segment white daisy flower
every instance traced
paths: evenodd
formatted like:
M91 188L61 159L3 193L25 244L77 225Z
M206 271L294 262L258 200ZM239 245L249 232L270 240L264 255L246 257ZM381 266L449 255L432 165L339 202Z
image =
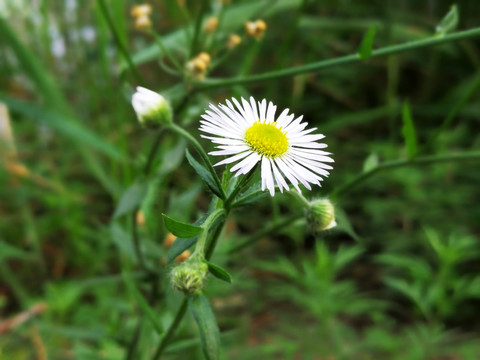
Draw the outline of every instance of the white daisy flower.
M271 102L267 103L265 99L258 103L251 97L249 102L242 98L241 103L232 97L233 104L228 100L217 107L212 104L202 117L200 131L213 136L201 135L216 144L218 150L208 153L215 156L229 156L214 166L237 162L229 171L236 172L235 176L248 173L256 164L261 163L262 190L268 189L272 197L275 192L275 185L282 192L289 189L285 178L300 192L299 183L303 184L307 189L311 190L310 184L320 185L322 178L328 176L332 167L326 163L334 162L329 153L319 149L327 148L326 144L317 141L325 137L321 134L311 134L317 128L305 129L308 123L302 121L303 116L294 119L294 114L290 114L287 108L275 119L276 106Z

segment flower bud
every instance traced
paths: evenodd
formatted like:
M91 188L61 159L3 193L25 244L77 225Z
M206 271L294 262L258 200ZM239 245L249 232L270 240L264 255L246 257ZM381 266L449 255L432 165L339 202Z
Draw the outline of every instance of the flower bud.
M206 31L211 33L215 32L218 26L219 21L217 17L210 17L206 22L204 27Z
M255 37L256 39L260 39L263 35L267 27L265 21L259 19L254 22L246 22L245 25L246 31L248 36Z
M227 41L226 45L228 49L232 49L241 43L242 40L241 37L236 34L231 34L229 37L228 41Z
M308 211L307 217L308 221L314 230L319 232L330 229L336 226L337 224L335 220L335 210L333 205L330 200L325 198L326 199L321 199L315 200L310 203L310 207Z
M152 127L168 124L172 122L172 111L169 104L165 98L157 93L142 87L137 87L136 91L132 97L132 105L137 115L138 120L142 125Z
M177 266L172 269L171 276L171 283L173 288L186 294L194 294L200 291L204 288L205 280L208 274L208 265L204 261L197 257L193 257Z

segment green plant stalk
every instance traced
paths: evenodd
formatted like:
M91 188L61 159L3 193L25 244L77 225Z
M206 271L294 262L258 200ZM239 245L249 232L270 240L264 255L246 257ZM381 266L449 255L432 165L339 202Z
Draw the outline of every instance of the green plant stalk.
M424 148L430 148L438 137L453 121L460 111L464 106L472 97L477 92L480 87L480 76L477 75L474 83L455 105L441 124L430 138Z
M124 57L132 73L136 79L141 84L145 84L145 81L139 72L137 68L133 62L131 57L125 45L122 40L113 20L110 14L106 5L105 0L96 0L98 1L101 12L107 23L107 24L111 31L118 48Z
M340 196L348 192L356 186L363 182L377 173L384 170L397 168L407 166L430 164L434 163L443 162L457 161L480 160L480 151L473 152L467 152L445 155L434 155L418 157L411 159L402 159L385 162L370 170L359 175L349 182L338 188L333 191L330 196L334 199L336 199Z
M232 248L228 250L228 254L232 255L241 250L251 245L260 239L267 235L276 233L277 232L291 224L297 220L303 218L305 215L301 214L294 214L273 223L252 235L242 242Z
M205 249L207 245L208 235L210 234L210 230L212 226L217 220L223 216L226 216L227 213L224 208L220 208L213 211L207 218L202 225L204 229L200 235L196 245L194 254L192 256L196 254L198 255L205 256Z
M188 297L185 296L175 316L175 317L167 331L163 337L153 357L153 360L158 360L169 343L186 312L188 303Z
M310 202L300 193L294 190L290 191L287 193L289 194L293 197L307 209L310 208Z
M201 0L200 8L196 18L195 26L190 50L190 58L194 57L198 49L198 45L201 29L202 21L204 12L206 11L208 1L206 0Z
M197 140L188 132L182 128L175 124L169 124L168 128L179 135L185 138L196 150L204 162L207 167L207 169L211 174L217 186L221 191L222 198L225 200L226 196L220 180L213 167L206 153L203 148Z
M185 315L188 303L188 297L185 297L182 302L182 303L177 312L174 319L167 330L158 347L152 360L158 360L167 346L184 316ZM217 242L219 236L222 230L226 220L226 216L221 223L217 226L211 238L210 242L206 245L206 239L204 244L201 248L202 252L205 248L205 257L208 261L212 254ZM220 215L227 215L224 209L218 209L213 212L205 222L204 224L210 219L209 225L213 224ZM208 231L204 231L204 233L208 233ZM195 251L197 251L198 245Z
M156 43L160 49L163 53L170 61L176 68L180 73L183 73L183 69L181 65L180 64L170 52L166 46L164 44L160 36L156 33L154 29L150 28L149 32L154 39Z
M291 76L298 75L298 74L315 72L325 68L339 65L360 62L364 62L357 53L337 58L325 60L301 66L249 76L245 76L223 79L208 79L197 85L197 89L202 90L225 86L251 83ZM419 40L397 45L387 46L373 51L370 58L383 56L435 45L473 37L480 36L480 26L469 30L448 34L441 38L430 37L426 39Z

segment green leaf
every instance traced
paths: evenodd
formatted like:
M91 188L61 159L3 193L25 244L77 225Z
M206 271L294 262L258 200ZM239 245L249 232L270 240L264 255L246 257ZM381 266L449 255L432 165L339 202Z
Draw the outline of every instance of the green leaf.
M405 101L402 111L402 119L403 121L402 134L405 140L405 144L407 149L407 154L409 159L413 158L417 152L417 139L412 117L411 114L410 107L408 101Z
M370 171L374 169L378 166L379 162L379 159L377 154L375 153L371 153L367 158L364 163L363 166L363 172L365 173Z
M33 52L28 47L23 44L17 36L19 32L12 30L4 17L0 14L0 37L9 47L12 50L19 65L35 86L38 93L42 95L49 106L63 113L72 113L65 98L57 85L57 83L40 61L40 57Z
M158 317L155 310L149 305L147 301L138 289L132 279L131 276L124 271L122 274L125 282L130 293L142 311L147 317L151 322L154 328L158 334L163 334L164 332L163 326Z
M0 95L0 100L6 103L11 111L24 115L24 116L43 123L67 138L72 140L80 146L90 147L100 151L114 159L120 160L125 159L125 155L120 152L112 145L107 142L82 124L81 121L71 116L60 113L56 111L51 111L28 102L22 101L8 96Z
M113 215L114 218L117 218L131 211L138 206L139 206L146 194L148 189L148 183L144 181L137 181L129 187L122 195Z
M191 238L196 236L200 234L203 230L203 228L198 226L193 225L181 222L173 219L164 214L162 214L164 221L166 227L171 233L179 238Z
M457 6L456 5L452 5L449 11L440 22L436 27L435 31L436 29L435 37L442 37L448 33L452 32L453 31L457 28L459 19L458 10Z
M190 248L191 246L197 242L198 238L198 236L191 238L179 238L175 239L175 240L169 249L166 256L166 262L167 266L169 264L181 254L186 250Z
M189 306L200 332L202 349L207 360L215 360L219 359L220 341L220 332L215 317L208 300L203 294L200 294L189 297Z
M223 198L221 189L219 189L213 178L212 174L201 164L195 160L188 150L186 148L186 157L189 163L194 169L201 178L212 192L220 198Z
M238 196L236 201L233 204L233 208L237 207L247 205L257 201L264 197L268 195L268 191L262 191L260 182L254 184L250 187L244 192Z
M208 269L211 274L217 278L226 282L230 283L234 282L230 274L225 270L219 266L207 261Z
M361 59L365 60L371 57L373 46L375 36L377 28L377 26L376 25L372 25L367 31L364 36L360 46L358 50L358 55Z
M6 259L32 260L35 260L35 256L32 254L22 249L16 247L5 242L1 240L0 241L0 262L1 262Z

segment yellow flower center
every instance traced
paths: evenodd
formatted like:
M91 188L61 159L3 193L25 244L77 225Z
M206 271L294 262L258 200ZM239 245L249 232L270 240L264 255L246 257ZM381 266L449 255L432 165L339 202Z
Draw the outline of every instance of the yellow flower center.
M289 144L287 137L281 129L276 127L275 123L268 123L270 124L263 123L259 120L247 129L245 136L245 140L252 150L269 158L281 156L287 151Z

